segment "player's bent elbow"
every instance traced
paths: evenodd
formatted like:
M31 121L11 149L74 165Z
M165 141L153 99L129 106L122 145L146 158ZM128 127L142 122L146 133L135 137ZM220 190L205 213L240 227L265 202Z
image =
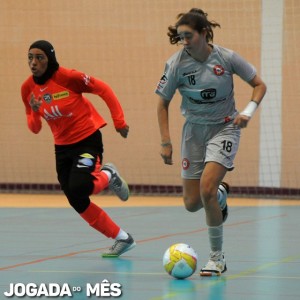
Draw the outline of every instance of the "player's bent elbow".
M41 128L41 126L29 126L31 125L28 126L31 132L35 134L38 134L40 132Z

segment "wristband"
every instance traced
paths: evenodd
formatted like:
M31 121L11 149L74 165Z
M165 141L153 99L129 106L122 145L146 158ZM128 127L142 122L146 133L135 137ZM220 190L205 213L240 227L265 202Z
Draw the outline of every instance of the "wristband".
M171 142L167 142L165 143L161 143L162 148L163 147L172 146L172 143Z
M258 103L252 100L251 100L246 107L246 108L239 114L244 115L250 118L253 116L258 106Z

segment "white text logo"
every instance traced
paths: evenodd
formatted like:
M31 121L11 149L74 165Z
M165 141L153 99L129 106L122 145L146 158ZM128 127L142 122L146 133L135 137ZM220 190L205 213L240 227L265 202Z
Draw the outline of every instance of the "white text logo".
M22 298L27 296L30 297L51 297L55 298L60 297L64 298L68 297L73 298L74 294L83 293L84 291L81 286L71 286L66 283L62 284L52 283L47 283L49 284L42 283L38 285L34 283L22 284L24 283L15 283L17 284L10 283L9 290L4 292L4 296L8 298L13 297L18 297ZM118 297L122 295L122 285L119 283L111 283L105 279L100 283L93 284L87 283L86 286L85 296L90 297L94 295L97 297Z
M51 106L51 113L49 113L45 108L44 111L44 118L47 120L53 119L57 119L62 117L64 116L60 111L57 105L53 106ZM71 117L72 115L72 113L67 114L69 115L64 115L67 117Z

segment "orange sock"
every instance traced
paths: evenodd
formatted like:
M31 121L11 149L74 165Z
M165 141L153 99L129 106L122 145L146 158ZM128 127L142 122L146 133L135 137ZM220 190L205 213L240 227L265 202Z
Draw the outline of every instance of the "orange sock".
M92 174L95 178L93 182L94 184L94 188L92 194L97 194L99 193L106 188L109 184L109 180L107 175L106 173L101 171L101 165L98 157L96 164L95 169L95 170Z
M109 238L115 238L118 234L120 230L120 228L109 216L106 212L99 207L93 203L91 202L87 209L82 213L80 215L89 225Z

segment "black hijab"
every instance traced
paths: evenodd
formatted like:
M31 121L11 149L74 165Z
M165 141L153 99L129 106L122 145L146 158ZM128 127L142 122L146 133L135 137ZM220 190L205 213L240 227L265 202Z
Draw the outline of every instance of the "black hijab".
M43 51L46 55L48 59L48 66L44 74L40 77L34 76L33 77L35 83L40 85L44 84L47 80L51 78L54 73L59 67L59 65L56 59L54 47L47 41L43 40L39 40L35 42L30 46L29 50L33 48L37 48Z

